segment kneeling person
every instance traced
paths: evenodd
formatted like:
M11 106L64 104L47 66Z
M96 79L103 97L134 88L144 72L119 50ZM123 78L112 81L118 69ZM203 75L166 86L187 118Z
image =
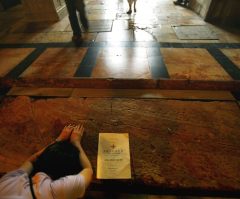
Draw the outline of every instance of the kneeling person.
M26 199L30 198L45 199L53 198L58 199L74 199L83 197L86 189L89 185L92 179L93 170L91 164L80 143L84 129L82 125L75 126L67 125L62 131L60 135L56 140L56 141L32 156L18 169L8 173L0 179L0 198L2 199L11 197L12 198L19 198Z

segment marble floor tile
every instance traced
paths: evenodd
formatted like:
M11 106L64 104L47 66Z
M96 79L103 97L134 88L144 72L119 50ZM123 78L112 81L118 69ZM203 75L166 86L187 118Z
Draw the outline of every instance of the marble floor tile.
M147 59L139 58L132 59L120 58L113 58L115 59L109 58L98 58L96 66L93 71L92 73L92 77L105 78L133 78L140 79L138 78L150 79L151 77L148 63Z
M186 43L193 42L206 42L196 40L192 41L184 40L179 40L174 32L170 31L167 32L163 29L156 30L154 29L160 25L176 26L183 25L206 25L211 26L219 38L219 41L215 40L215 43L222 42L240 42L240 32L235 28L231 29L218 27L205 22L202 18L191 10L178 6L173 5L172 1L167 0L155 1L137 1L137 12L130 15L125 13L128 9L128 5L127 1L113 0L104 0L100 1L96 0L85 1L88 20L113 20L115 25L113 27L111 34L97 34L85 36L84 40L89 41L94 41L97 36L97 41L147 41L152 40L146 36L142 36L142 33L136 33L136 39L134 39L130 32L130 35L121 32L121 36L117 36L113 33L130 29L136 30L143 30L153 35L156 41L161 42L182 42ZM2 27L0 31L0 39L1 43L16 43L25 42L29 43L34 42L34 43L41 42L66 42L71 41L71 31L69 21L67 16L60 21L50 24L39 22L41 23L34 23L24 20L24 11L23 6L17 6L16 8L8 10L4 12L0 12L0 27ZM208 40L211 44L214 41ZM131 24L125 21L131 21Z
M63 17L60 21L59 21L53 24L50 29L50 32L64 32L67 26L70 24L68 16Z
M147 53L145 48L104 48L100 50L97 60L96 66L93 71L92 73L92 77L98 77L103 78L101 77L122 78L150 78L149 64L148 63L147 57Z
M114 20L112 30L113 31L128 30L129 28L129 21L127 20Z
M137 41L156 41L156 39L153 34L150 34L152 33L144 30L139 29L141 30L136 30L132 33L134 33L134 40Z
M171 79L179 79L202 80L230 80L232 79L225 71L217 61L209 54L207 50L203 49L173 49L167 48L165 49L161 49L162 54L169 74Z
M61 42L71 42L73 33L71 32L49 32L47 33L27 33L29 34L21 33L11 34L3 36L1 41L1 37L0 36L1 43L42 43ZM96 38L97 33L83 33L83 35L82 36L84 41L94 41Z
M15 26L11 28L11 33L31 33L46 32L50 32L51 28L55 23L53 22L27 22L23 21L21 22L15 25Z
M98 19L107 20L114 20L116 18L116 14L118 13L114 12L104 12L102 13L93 13L87 14L88 21L89 20L100 20Z
M9 72L17 65L27 57L30 53L34 51L34 49L32 48L15 48L13 49L8 48L4 49L0 49L0 77L2 77L6 75Z
M133 36L133 31L131 30L122 30L122 31L106 33L99 33L96 38L96 42L107 41L134 41Z
M37 63L37 62L33 64L20 76L22 77L41 78L41 77L50 78L50 77L55 78L62 78L73 77L79 65L80 64L74 63L52 63L48 64L44 63Z
M215 32L209 29L209 27L205 25L181 25L179 26L174 26L173 29L174 29L176 33L178 38L181 40L218 40L218 38Z
M27 70L20 76L23 77L73 77L74 74L81 62L87 50L86 48L50 48L52 49L47 49L39 58L35 60L33 64L29 66Z
M154 20L150 22L148 20L144 19L137 20L139 19L137 18L133 19L130 19L128 20L129 24L129 28L135 30L150 30L154 28L159 26L159 24L156 24L158 23Z
M110 0L112 1L104 0L99 1L97 0L87 0L85 1L86 9L94 9L109 8L117 8L118 6L118 2L120 1L116 0Z
M13 26L17 23L21 21L24 21L24 11L22 6L20 5L17 6L12 8L4 11L5 12L0 12L0 28L1 26L0 32L4 31L8 31L9 34L9 32L12 26Z
M64 42L71 41L72 33L70 32L65 32L63 33L27 33L29 34L21 33L17 33L6 35L2 43L36 43L55 42Z
M136 14L134 14L130 15L126 13L128 11L125 12L117 13L116 18L118 20L127 20L134 19Z
M0 21L0 28L1 26L0 32L0 36L4 35L5 33L9 33L9 32L11 28L11 23L6 21Z
M101 1L95 0L86 0L86 10L91 22L91 18L96 18L101 21L108 17L113 18L113 23L112 32L98 33L83 33L83 41L111 42L117 45L117 42L135 41L139 42L144 41L172 42L191 43L208 43L235 42L239 42L239 31L225 29L209 24L201 19L197 14L188 9L173 5L173 3L166 0L150 2L146 1L137 1L137 12L130 15L126 14L128 7L127 1L111 0L105 0ZM51 24L40 23L31 25L18 15L24 12L22 6L7 13L0 13L0 24L6 25L8 28L0 33L0 43L37 43L60 42L71 42L72 33L68 17L64 17L61 21ZM184 63L185 67L179 67L171 65L171 61L166 65L171 74L171 78L193 78L208 79L208 77L213 80L226 79L230 78L217 63L213 61L214 59L207 54L207 60L211 59L214 63L205 60L204 63L197 63L197 56L193 59L188 58L188 63ZM172 27L175 25L207 25L216 32L220 39L218 40L179 40L176 35ZM131 56L138 56L130 51L126 51L130 56L122 60L118 57L124 57L124 52L120 56L112 55L113 59L107 57L99 58L98 66L113 64L113 68L117 67L121 71L126 71L125 67L128 66L139 65L141 59L143 58L143 65L147 65L146 57L133 58L129 62ZM108 73L114 77L123 76L115 74L123 72L117 71L110 73L110 67L104 69L101 76L105 77ZM138 77L145 73L145 66L134 76ZM226 54L236 64L239 58L234 55L234 58ZM101 74L97 66L93 72L94 75ZM68 67L70 71L74 70L77 66L73 64ZM202 65L211 63L211 67L206 67L202 71ZM51 64L59 69L59 64L56 62ZM51 68L48 75L56 75ZM101 23L94 24L102 29ZM62 71L68 76L70 72ZM182 65L180 57L178 65ZM171 55L177 59L178 55ZM133 75L127 75L126 77L133 77ZM23 29L19 32L19 27ZM188 68L187 64L192 65ZM9 16L9 22L6 20ZM20 33L24 31L28 33ZM133 63L135 59L137 63ZM167 57L171 56L168 53ZM177 67L178 69L174 72Z
M235 64L240 70L240 49L221 49L221 51Z
M207 44L216 43L221 43L220 39L218 40L181 40L185 42L182 43L200 43L198 44L203 43L207 43L205 44L209 43Z
M97 32L95 33L102 32L111 32L112 30L113 20L90 20L88 21L89 25L88 33L90 33ZM70 24L69 24L65 30L66 31L72 31ZM82 31L85 32L84 28L82 28Z
M219 27L215 25L211 24L208 23L208 26L211 27L212 30L217 33L218 36L221 43L239 43L240 41L240 31L239 29L231 28L227 28Z
M109 48L104 48L100 49L98 57L101 58L114 58L112 59L119 57L131 59L138 58L147 58L147 52L146 48L142 47L131 48L123 47L107 47Z
M64 34L64 32L66 28L69 24L69 21L68 16L65 16L62 20L55 22L32 22L24 20L15 20L14 24L12 21L11 26L8 31L12 34L21 33L26 33L24 34L33 33L54 33L58 34L60 33ZM9 22L8 22L9 24L11 23Z
M168 25L158 25L149 30L154 37L155 38L156 38L158 42L167 42L165 41L174 42L179 42L179 40L172 27Z

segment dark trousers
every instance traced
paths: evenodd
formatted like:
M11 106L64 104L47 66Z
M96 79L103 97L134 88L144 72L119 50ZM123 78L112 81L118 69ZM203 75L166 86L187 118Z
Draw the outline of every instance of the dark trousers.
M79 17L82 24L85 29L88 29L88 21L86 17L85 10L85 5L83 0L65 0L69 16L69 19L72 30L74 35L78 36L81 35L81 31L82 33L80 26L77 14L77 12L79 13Z

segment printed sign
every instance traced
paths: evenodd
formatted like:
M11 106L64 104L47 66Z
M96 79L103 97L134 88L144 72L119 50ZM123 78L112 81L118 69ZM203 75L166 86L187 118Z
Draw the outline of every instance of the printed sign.
M130 179L131 177L130 155L129 148L129 137L128 133L100 133L99 136L98 150L97 165L97 179Z

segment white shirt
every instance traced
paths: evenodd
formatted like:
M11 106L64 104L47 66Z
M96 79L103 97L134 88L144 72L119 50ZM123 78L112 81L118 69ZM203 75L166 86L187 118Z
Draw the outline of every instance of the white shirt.
M83 197L85 190L85 185L84 178L81 174L66 176L54 181L45 173L39 172L32 178L34 192L37 199L74 199ZM3 176L0 180L0 199L32 199L30 188L29 178L27 173L20 169L10 172Z

